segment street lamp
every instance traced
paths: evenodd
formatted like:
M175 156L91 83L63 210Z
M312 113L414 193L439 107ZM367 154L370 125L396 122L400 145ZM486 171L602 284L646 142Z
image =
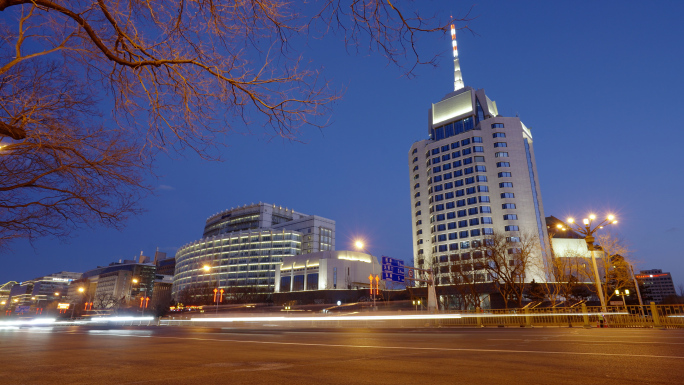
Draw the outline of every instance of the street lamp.
M147 297L147 287L140 288L139 286L139 292L143 292L144 293L141 297L141 316L144 317L144 313L145 309L146 308L149 301L149 297ZM140 282L138 278L133 278L132 281L133 284L137 284Z
M78 290L78 291L81 296L85 292L85 288L83 287L79 287ZM71 317L72 321L74 317L74 311L76 307L76 305L75 303L72 309Z
M355 240L355 246L358 250L362 251L371 256L370 260L372 268L372 274L373 278L375 276L374 269L375 264L373 262L373 258L372 254L365 249L364 244L361 240L357 240L356 242ZM374 294L373 296L373 291L372 280L371 278L370 287L371 291L370 289L371 296L373 300L373 308L375 311L376 305L376 298Z
M216 283L217 285L215 289L214 290L214 300L216 308L215 309L215 314L218 314L219 299L220 281L219 283L220 275L219 277L219 272L217 269L217 279ZM210 272L211 268L211 266L207 265L203 265L203 270L206 272ZM221 294L221 300L222 298L222 292Z
M419 300L413 300L413 304L415 307L416 312L418 311L417 309L420 304L421 306L421 301Z
M604 225L617 224L617 221L614 215L610 214L602 221L597 224L593 222L597 219L594 214L590 214L588 219L586 218L583 219L583 226L575 222L573 218L568 218L567 222L572 226L574 230L585 236L585 241L590 252L594 271L595 281L599 298L601 303L602 311L607 312L606 304L595 258L594 234L598 229L602 229Z
M630 291L627 289L621 292L619 289L616 289L615 291L615 295L620 296L622 297L624 308L625 306L625 311L628 312L627 306L626 303L626 299L625 297L630 295Z

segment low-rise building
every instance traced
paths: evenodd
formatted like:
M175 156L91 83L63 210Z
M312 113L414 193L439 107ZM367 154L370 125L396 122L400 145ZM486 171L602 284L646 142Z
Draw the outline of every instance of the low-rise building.
M353 289L366 288L370 286L368 277L382 274L381 266L378 262L377 258L365 253L353 251L323 251L314 253L290 256L284 257L282 264L276 267L276 292L291 292L311 290L342 289ZM379 285L382 290L384 286L384 281L380 281Z
M26 281L13 285L9 292L8 304L15 306L22 306L43 307L47 304L63 297L66 293L71 282L80 278L83 273L69 272L62 271L57 273L52 274Z

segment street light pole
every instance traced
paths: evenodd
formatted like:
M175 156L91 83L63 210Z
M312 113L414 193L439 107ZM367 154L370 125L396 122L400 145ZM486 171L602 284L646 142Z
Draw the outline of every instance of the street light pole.
M216 284L216 288L214 291L215 313L216 314L218 314L219 301L220 289L220 277L218 267L217 269ZM203 268L204 271L208 272L211 270L211 266L207 265L204 265ZM222 293L221 296L222 298Z
M76 306L76 304L75 303L72 309L71 318L72 321L74 318L74 313ZM79 287L78 290L78 292L82 295L84 293L85 289L83 287Z
M587 218L583 219L583 227L576 223L575 223L573 218L568 218L567 222L574 226L574 230L584 235L585 237L585 241L590 252L594 273L595 282L603 313L607 312L607 309L602 286L595 257L594 234L597 230L603 228L604 225L615 224L618 222L613 215L608 215L605 220L596 225L592 229L592 223L596 218L595 214L590 214L588 220Z
M373 257L371 253L367 251L364 247L364 243L361 241L356 241L355 244L356 248L362 251L371 256L372 276L375 277L374 267L375 265L373 262ZM370 279L370 289L371 295L373 302L373 308L375 311L376 307L376 297L373 293L373 287L372 283L373 281L374 280ZM376 281L376 285L379 285L379 281L377 279Z

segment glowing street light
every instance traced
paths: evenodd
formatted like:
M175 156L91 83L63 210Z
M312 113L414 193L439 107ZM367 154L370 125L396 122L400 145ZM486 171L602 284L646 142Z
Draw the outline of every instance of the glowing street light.
M616 224L615 216L611 214L607 215L605 219L597 224L594 225L593 221L597 218L595 214L590 214L589 217L582 220L583 226L579 225L572 217L568 218L567 222L572 225L574 230L586 237L584 238L591 256L597 290L603 312L607 312L606 304L596 262L594 250L595 252L594 241L595 241L594 234L598 229L602 229L604 225L612 224Z
M373 281L372 277L375 276L374 269L375 265L373 262L373 257L371 253L366 250L363 241L359 240L356 240L354 244L355 246L358 250L362 251L371 256L372 276L371 274L370 285L370 293L373 300L373 309L377 308L376 307L376 298L373 294ZM380 280L375 280L378 281Z

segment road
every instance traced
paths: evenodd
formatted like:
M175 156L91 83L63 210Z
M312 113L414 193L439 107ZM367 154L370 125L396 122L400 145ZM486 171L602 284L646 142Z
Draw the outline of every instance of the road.
M257 330L179 327L124 328L99 330L83 327L29 328L0 331L0 384L419 384L628 384L674 384L684 382L684 330L545 328L523 329L514 328L372 329L281 330Z

